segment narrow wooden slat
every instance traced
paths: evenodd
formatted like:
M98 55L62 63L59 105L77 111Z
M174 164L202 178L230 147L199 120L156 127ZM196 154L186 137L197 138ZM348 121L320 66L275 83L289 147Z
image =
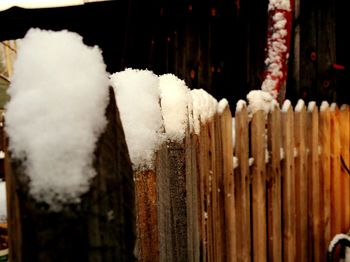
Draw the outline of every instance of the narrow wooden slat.
M206 124L202 124L200 128L199 141L199 149L198 154L199 158L198 162L199 168L199 185L200 199L199 197L200 205L200 226L201 224L200 235L202 244L201 253L201 258L207 261L209 257L208 242L209 242L208 235L208 207L209 175L209 163L208 154L210 143L208 134L208 130L209 126Z
M217 241L216 223L219 222L215 220L217 213L217 192L216 187L217 187L216 183L217 181L216 164L217 152L216 154L215 127L215 119L213 116L208 123L208 140L209 146L207 154L208 154L208 162L209 166L207 171L208 181L207 202L208 200L208 218L207 222L208 226L208 237L209 261L221 261L221 254L217 254L216 249L218 244Z
M342 197L341 192L341 177L340 154L340 147L341 149L340 140L339 112L338 108L333 108L330 113L331 123L331 131L332 135L331 146L331 235L333 236L341 232L341 208L342 210L341 201Z
M308 181L306 165L307 161L306 146L306 110L304 105L299 111L295 112L294 119L294 141L295 147L297 151L297 156L295 159L295 185L296 207L296 253L299 261L304 262L308 261L308 200L308 193L307 189Z
M331 129L329 108L325 108L320 110L319 123L319 139L321 151L320 160L320 168L321 190L321 207L323 210L322 227L324 228L323 241L322 246L325 251L328 245L331 240L331 222L330 218L331 214L331 184L330 161Z
M282 143L284 151L284 158L282 162L282 177L283 181L282 186L282 200L283 212L282 210L283 218L283 261L296 261L295 244L295 219L296 221L295 212L295 187L294 164L294 140L294 123L292 107L290 106L286 112L282 112L281 118L282 132Z
M214 224L215 248L215 255L216 261L225 261L227 255L225 243L226 243L225 237L225 233L227 229L225 227L225 214L224 191L223 162L223 151L222 136L224 136L224 131L221 127L221 115L217 113L214 117L215 137L215 154L216 152L214 179L215 183L213 183L213 199L214 215L213 219Z
M159 244L158 233L157 202L156 179L156 175L155 171L150 170L148 171L144 171L136 172L134 176L135 178L135 187L136 207L137 215L136 219L137 227L137 233L138 261L148 262L155 261L159 261Z
M226 262L233 262L237 261L237 242L236 221L235 198L234 192L235 186L234 181L233 158L232 135L232 116L228 106L223 112L220 118L220 124L222 132L221 139L222 151L223 159L223 187L221 187L222 193L220 196L223 198L224 206L224 216L225 236L224 240L226 244ZM242 213L238 215L242 217ZM243 239L239 239L239 241L243 241ZM249 236L246 236L247 239Z
M255 262L260 261L267 261L267 254L266 213L266 187L265 154L265 119L264 112L260 110L254 113L251 124L251 139L252 157L254 158L254 162L252 168L252 220L253 225L252 229L253 241L253 259Z
M277 107L269 114L268 121L268 149L270 156L270 160L267 169L267 193L268 203L267 201L268 209L268 255L269 261L282 261L282 241L281 200L281 176L280 159L281 137L280 109Z
M340 110L340 127L341 149L341 155L345 163L348 167L350 166L349 155L350 146L349 133L349 106L343 105ZM342 205L343 209L342 220L342 232L347 233L350 228L350 177L345 170L346 169L342 166L341 170L342 198Z
M322 248L321 236L324 229L320 227L323 225L321 224L322 218L320 210L321 208L321 192L323 196L323 193L320 189L320 180L318 162L319 155L318 132L318 111L316 106L314 106L312 111L308 110L307 119L307 123L308 137L307 139L309 152L308 159L308 166L309 188L309 229L311 236L310 240L313 245L312 250L312 255L313 261L320 261L326 256L325 252Z
M235 192L236 222L237 252L237 261L242 262L247 262L252 261L251 252L251 230L250 207L250 184L249 165L248 161L249 157L249 144L248 115L246 106L244 104L243 108L235 113L235 125L236 129L235 133L236 135L235 142L236 140L235 152L238 159L238 167L236 170L234 179L235 187Z

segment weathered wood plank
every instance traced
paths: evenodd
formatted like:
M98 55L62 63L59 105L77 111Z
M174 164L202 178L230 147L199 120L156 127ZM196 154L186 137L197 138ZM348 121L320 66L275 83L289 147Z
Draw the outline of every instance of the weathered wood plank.
M111 88L110 93L110 102L106 111L108 123L96 146L94 154L94 167L98 175L91 182L90 189L82 198L80 205L68 204L59 212L54 212L48 208L47 204L38 202L29 195L28 179L21 161L17 159L9 159L7 166L6 175L9 205L8 211L10 254L10 261L134 261L135 228L134 205L134 184L132 178L132 170L124 135L118 112L116 106L113 92Z
M349 111L349 105L343 105L340 110L340 128L341 150L341 155L345 163L349 168L350 164L350 153L349 155L350 147L350 140L349 136L350 132ZM350 178L349 174L345 170L345 169L342 165L341 169L342 185L342 204L343 208L342 221L342 232L347 233L350 227Z
M233 262L237 261L237 243L236 220L235 197L234 192L235 186L234 181L233 158L232 135L232 116L228 106L227 106L220 117L221 135L222 158L223 168L222 170L223 174L223 185L224 186L220 187L221 195L224 205L224 226L225 230L223 233L227 235L223 238L226 244L225 255L225 261L229 262ZM238 240L243 242L243 239Z
M255 159L252 167L252 219L253 227L252 225L253 257L253 261L267 261L267 237L266 230L267 232L266 213L266 182L265 159L265 119L264 112L260 110L254 113L251 124L251 139L252 157Z
M282 162L282 177L283 181L282 186L282 198L283 230L283 261L296 261L295 245L296 247L295 238L295 223L296 219L295 214L295 186L294 163L294 123L292 107L290 106L287 111L282 111L281 119L282 131L282 144L284 151L284 158Z
M320 170L321 190L321 194L323 197L323 199L321 195L321 207L323 210L322 224L323 222L324 233L322 237L323 241L322 246L323 250L326 250L331 239L331 193L331 167L330 159L331 151L330 153L331 137L331 129L329 108L325 108L320 110L319 119L319 139L321 151L320 160Z
M310 105L307 116L307 122L308 136L307 140L309 152L308 159L308 166L309 188L309 229L311 236L310 240L313 245L312 248L312 257L313 261L321 261L325 256L325 250L322 249L322 233L324 229L322 227L322 219L323 215L321 215L321 197L320 180L318 163L319 155L319 146L318 141L319 137L318 132L318 110L316 106L312 107L312 111L310 111Z
M268 209L268 255L269 261L282 261L282 223L281 219L282 215L281 200L281 176L280 159L281 137L280 109L277 106L268 116L268 148L270 159L267 169L267 193L268 203L267 201Z
M341 177L340 154L340 150L341 146L340 141L340 135L339 112L339 108L331 108L330 114L331 122L331 131L332 135L331 146L331 235L333 236L341 231L341 214L342 210L341 201L342 197L341 192Z
M236 137L235 153L238 159L238 166L236 170L234 178L235 188L235 192L236 222L237 253L237 261L244 262L252 261L251 252L251 229L250 206L250 176L248 159L249 161L249 140L248 117L247 109L245 104L241 110L235 112L235 125L236 129L235 133Z
M307 262L308 260L308 215L308 184L307 169L306 162L307 164L306 141L306 110L304 105L299 111L295 112L294 119L294 143L298 154L295 160L295 185L296 207L296 253L300 262Z

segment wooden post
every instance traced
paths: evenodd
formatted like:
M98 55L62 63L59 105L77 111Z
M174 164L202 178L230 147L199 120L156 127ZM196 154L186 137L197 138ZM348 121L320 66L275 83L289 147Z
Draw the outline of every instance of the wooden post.
M234 262L238 259L237 255L236 222L235 197L234 192L235 186L234 181L233 158L232 135L232 116L229 107L226 107L220 117L221 134L222 156L223 170L222 168L223 176L223 187L221 187L222 193L220 195L224 203L224 226L225 226L223 234L225 234L224 243L226 243L226 247L225 251L226 255L226 262ZM243 239L239 239L239 241L243 241ZM238 214L241 216L244 214Z
M350 123L349 118L350 114L349 105L343 105L340 110L340 128L341 150L341 155L345 163L349 168L350 164L350 160L349 156L350 146ZM350 228L350 175L346 172L344 167L342 165L341 169L342 199L343 214L342 215L342 232L347 233Z
M315 105L312 111L309 110L307 115L308 145L309 152L308 159L308 166L309 188L309 229L311 236L309 240L313 244L312 249L312 261L321 261L326 255L326 251L322 249L322 244L321 239L323 230L321 220L323 216L320 211L321 207L321 193L324 194L320 190L320 180L318 163L319 153L319 146L318 141L319 137L318 132L318 111Z
M252 220L253 225L252 229L253 241L253 259L255 262L262 261L267 261L267 254L266 215L266 183L265 160L265 119L264 112L260 110L254 113L251 124L251 139L252 157L254 158L254 162L252 168Z
M240 111L236 111L235 116L236 135L235 142L236 140L235 152L238 159L238 167L234 177L235 188L235 192L236 222L237 253L237 261L242 262L247 262L252 261L251 254L251 230L250 207L250 180L249 165L248 161L249 157L249 142L248 115L246 106L244 105Z
M331 141L331 132L330 117L329 108L325 108L324 110L320 110L319 123L319 139L321 151L320 160L320 168L321 190L321 206L323 210L323 214L322 221L324 230L322 248L324 250L326 250L331 239L332 238L331 233L331 168L330 157L331 153L330 149Z
M341 232L341 208L342 210L341 201L342 197L341 192L341 176L340 169L341 171L340 160L340 147L341 149L340 140L340 133L339 116L339 112L338 108L331 108L330 114L331 122L331 131L332 135L331 144L331 235L333 236Z
M295 187L294 164L294 140L294 123L292 107L290 106L286 112L282 112L282 117L281 115L282 123L281 121L282 129L282 143L284 151L284 158L282 162L282 177L283 181L282 186L282 193L283 226L283 261L296 261L296 256L295 249L296 245L295 240L295 223L296 219L295 214Z
M280 159L281 137L280 109L277 106L268 116L268 150L271 154L269 163L267 167L267 193L268 203L267 201L268 209L268 253L269 261L282 261L282 224L281 217L282 213L281 206L281 176Z
M295 160L295 185L296 207L296 252L299 262L307 262L308 260L308 215L308 181L306 165L307 161L306 146L306 114L305 105L297 112L295 112L294 121L294 136L295 138L294 143L298 154Z
M106 111L108 123L96 146L95 151L94 167L98 175L91 180L90 190L83 196L80 205L66 205L61 212L53 212L48 209L46 204L37 202L30 196L28 188L28 178L21 161L7 158L6 171L7 188L10 254L10 260L14 262L31 261L134 261L135 226L134 207L134 186L132 178L132 170L124 135L112 89L110 89L110 102Z

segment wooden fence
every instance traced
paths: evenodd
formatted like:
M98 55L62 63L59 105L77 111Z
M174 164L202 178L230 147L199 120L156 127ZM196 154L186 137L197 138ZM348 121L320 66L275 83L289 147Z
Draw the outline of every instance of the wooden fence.
M235 146L232 148L232 117L228 106L221 114L217 114L206 123L202 123L199 134L188 133L183 143L167 143L158 153L155 171L147 178L151 183L136 183L137 220L145 209L152 218L152 225L145 228L138 220L138 256L140 261L325 261L328 244L332 236L341 232L347 232L350 227L350 177L342 166L341 157L348 166L350 162L349 149L350 121L349 106L336 106L319 108L310 104L308 108L303 106L294 111L292 107L282 111L277 108L267 115L262 111L255 112L250 120L245 105L235 113ZM151 245L143 233L148 230L154 232ZM150 257L150 250L157 256ZM152 203L153 210L148 203Z

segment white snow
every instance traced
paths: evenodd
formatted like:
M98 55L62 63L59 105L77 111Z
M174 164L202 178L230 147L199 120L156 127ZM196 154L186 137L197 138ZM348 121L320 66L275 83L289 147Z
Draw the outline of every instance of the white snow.
M4 181L0 181L0 223L7 223L7 211L6 190L6 183Z
M329 110L329 103L327 101L323 101L321 104L320 109L321 112L326 111L328 108Z
M193 120L194 130L196 134L199 134L200 130L200 124L204 124L212 118L217 111L217 104L218 104L217 100L204 90L202 89L192 89L191 93L193 104L192 103L193 109Z
M0 159L4 159L5 157L5 152L1 150L0 151Z
M96 174L93 165L94 152L97 140L106 126L105 109L109 101L108 92L109 80L100 50L97 46L93 47L88 47L83 44L82 37L75 33L64 31L57 32L34 29L30 29L18 48L17 59L14 64L14 71L12 81L8 92L11 98L6 107L6 130L10 139L9 148L13 158L22 159L26 172L30 178L29 187L29 192L38 201L47 202L53 210L59 210L62 203L79 203L81 195L89 190L89 182Z
M314 101L310 101L308 105L308 112L310 112L314 111L316 106L316 102Z
M269 4L268 8L269 12L270 10L279 9L289 11L291 9L290 4L290 0L269 0Z
M236 105L236 112L240 112L246 105L246 102L243 100L239 100Z
M304 108L305 104L303 100L301 99L299 99L295 108L295 112L302 112L300 111Z
M172 74L166 74L159 77L159 82L161 102L161 107L164 123L165 130L167 138L173 141L180 141L184 138L185 134L188 124L188 104L192 101L188 101L191 100L190 91L183 80L181 80Z
M239 165L238 158L234 156L233 157L233 169L236 169Z
M289 112L287 111L291 108L291 104L290 100L285 100L282 106L282 112Z
M283 160L285 156L284 148L280 147L280 160Z
M160 98L159 78L153 72L146 70L141 70L129 68L123 71L115 73L110 77L112 85L114 88L121 119L125 133L126 140L134 170L152 169L155 153L159 146L164 140L164 135L162 135L163 121L159 102Z
M335 111L337 109L337 105L334 101L333 103L331 103L330 107L330 111Z
M259 90L253 90L248 93L247 97L248 103L248 111L250 116L259 110L262 110L267 114L271 111L278 105L277 102L271 94L265 91Z
M220 100L217 106L217 112L220 114L222 114L224 111L229 105L227 99L224 98Z
M331 241L328 247L328 252L332 252L332 251L335 246L340 240L345 239L349 241L350 243L350 236L349 236L345 234L341 233L336 235L335 235Z
M235 147L236 133L235 118L232 118L232 142L233 152L235 152Z
M252 157L250 157L248 161L249 166L252 166L254 163L254 158Z

